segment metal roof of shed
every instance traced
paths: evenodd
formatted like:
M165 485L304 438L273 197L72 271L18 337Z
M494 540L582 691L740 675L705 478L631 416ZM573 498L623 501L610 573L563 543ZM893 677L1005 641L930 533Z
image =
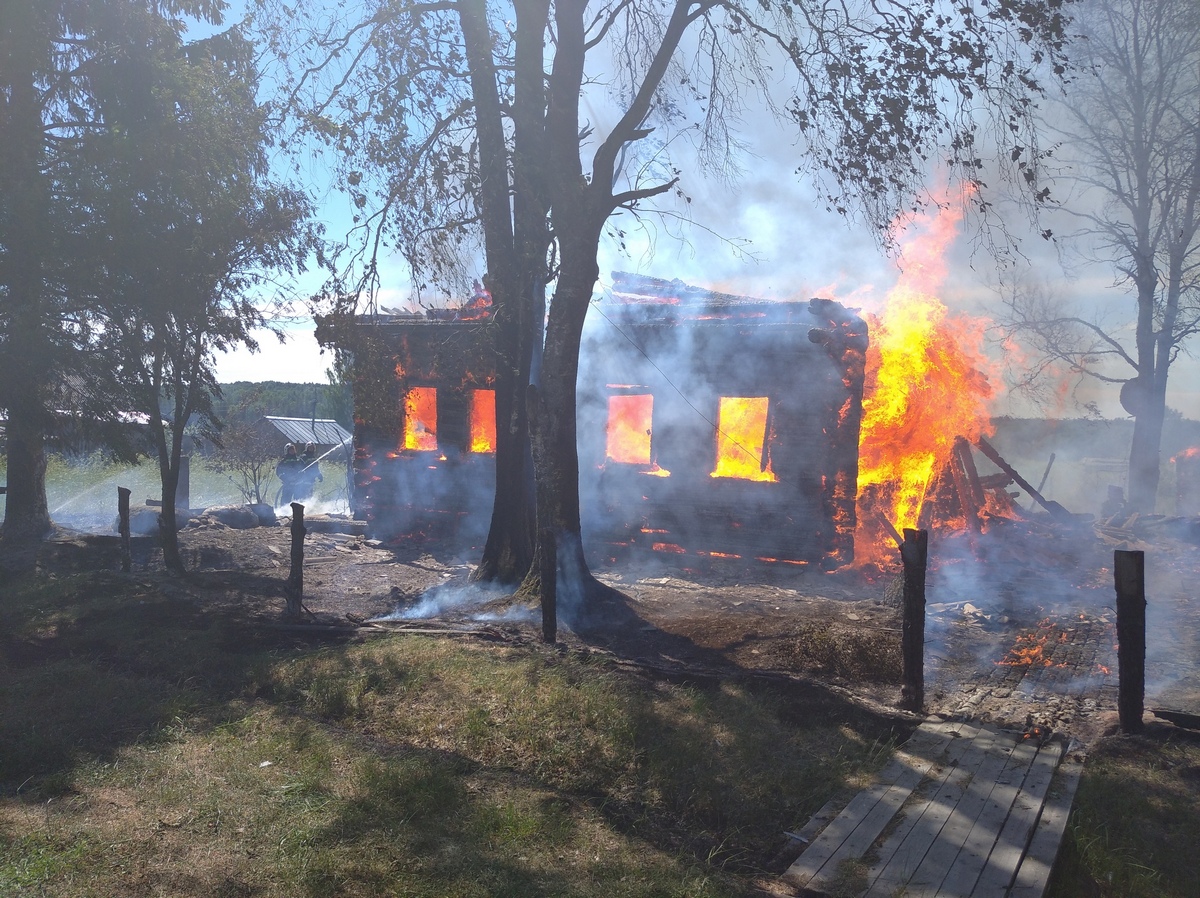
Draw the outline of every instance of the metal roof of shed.
M263 420L269 423L285 437L287 441L303 445L308 442L323 446L349 445L352 438L351 434L332 419L297 418L273 416L264 416Z

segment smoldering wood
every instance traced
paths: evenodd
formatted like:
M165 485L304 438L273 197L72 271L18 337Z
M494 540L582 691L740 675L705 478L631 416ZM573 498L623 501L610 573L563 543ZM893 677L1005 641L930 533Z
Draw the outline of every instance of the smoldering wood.
M935 510L939 496L943 489L943 482L947 475L945 467L932 476L927 484L921 500L917 523L917 529L929 530L933 523ZM902 544L902 539L897 539L897 545Z
M1055 461L1056 457L1056 453L1051 453L1038 486L1038 490L1041 491L1044 487Z
M903 570L903 600L902 649L903 668L902 701L904 708L920 713L924 705L924 686L923 665L924 661L925 595L928 548L928 531L905 528L901 551Z
M958 458L963 470L975 507L980 510L986 506L986 498L969 442L961 436L955 439L955 447Z
M1114 555L1114 576L1116 593L1119 679L1118 710L1121 729L1128 734L1141 733L1143 728L1145 681L1146 627L1146 607L1144 571L1145 559L1143 550L1115 550Z
M1002 472L996 474L988 475L979 477L979 483L982 489L986 492L992 492L1004 489L1014 482L1011 476Z
M904 539L896 528L881 510L876 510L876 516L882 526L891 537L898 548L903 547Z
M130 502L131 490L123 487L118 487L118 509L119 523L118 528L120 539L121 567L122 572L130 573L132 564L130 510Z
M956 442L955 450L948 463L952 478L957 501L969 529L972 533L978 533L982 530L979 516L979 507L976 502L962 465Z
M285 614L290 617L299 617L303 609L303 577L304 555L304 538L307 532L304 525L304 514L305 508L301 503L291 502L292 519L290 531L291 535L290 570L284 589L285 599Z
M1172 709L1152 708L1151 713L1158 718L1172 723L1180 727L1193 730L1200 730L1200 714L1196 714Z

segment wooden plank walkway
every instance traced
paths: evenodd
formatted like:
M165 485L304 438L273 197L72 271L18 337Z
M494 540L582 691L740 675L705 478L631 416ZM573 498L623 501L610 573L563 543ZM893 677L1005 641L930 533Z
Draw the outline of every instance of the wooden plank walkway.
M1041 898L1066 825L1082 764L1066 755L1061 740L1041 744L1020 734L971 723L930 720L923 723L868 788L854 797L841 813L830 821L788 870L784 877L815 895L830 891L870 898Z

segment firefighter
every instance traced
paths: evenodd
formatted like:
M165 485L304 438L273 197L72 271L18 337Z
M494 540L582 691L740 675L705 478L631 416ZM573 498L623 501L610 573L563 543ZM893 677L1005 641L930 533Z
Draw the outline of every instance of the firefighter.
M304 464L297 452L296 446L289 442L285 447L284 457L277 463L276 473L281 482L277 507L289 504L298 497L299 480Z

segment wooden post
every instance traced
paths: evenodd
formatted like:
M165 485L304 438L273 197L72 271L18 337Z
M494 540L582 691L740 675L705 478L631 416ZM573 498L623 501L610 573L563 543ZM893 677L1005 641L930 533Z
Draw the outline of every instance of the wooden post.
M290 570L284 589L286 599L285 614L291 617L299 617L303 607L303 565L304 553L303 542L306 532L304 525L304 506L293 501L292 506Z
M544 643L556 643L557 629L556 598L557 574L557 552L555 535L553 529L546 529L541 532L541 562L539 574L539 593L542 615L542 630Z
M1117 624L1119 679L1118 710L1121 730L1128 734L1140 733L1143 727L1146 638L1146 604L1144 584L1144 551L1116 550L1114 554L1114 574L1117 599Z
M924 705L924 692L923 659L925 616L925 590L928 547L928 531L905 528L904 541L900 548L903 565L903 611L902 634L903 677L902 690L902 707L920 714Z
M131 538L130 515L130 503L131 489L118 487L118 501L119 527L121 554L121 571L128 574L131 570Z

